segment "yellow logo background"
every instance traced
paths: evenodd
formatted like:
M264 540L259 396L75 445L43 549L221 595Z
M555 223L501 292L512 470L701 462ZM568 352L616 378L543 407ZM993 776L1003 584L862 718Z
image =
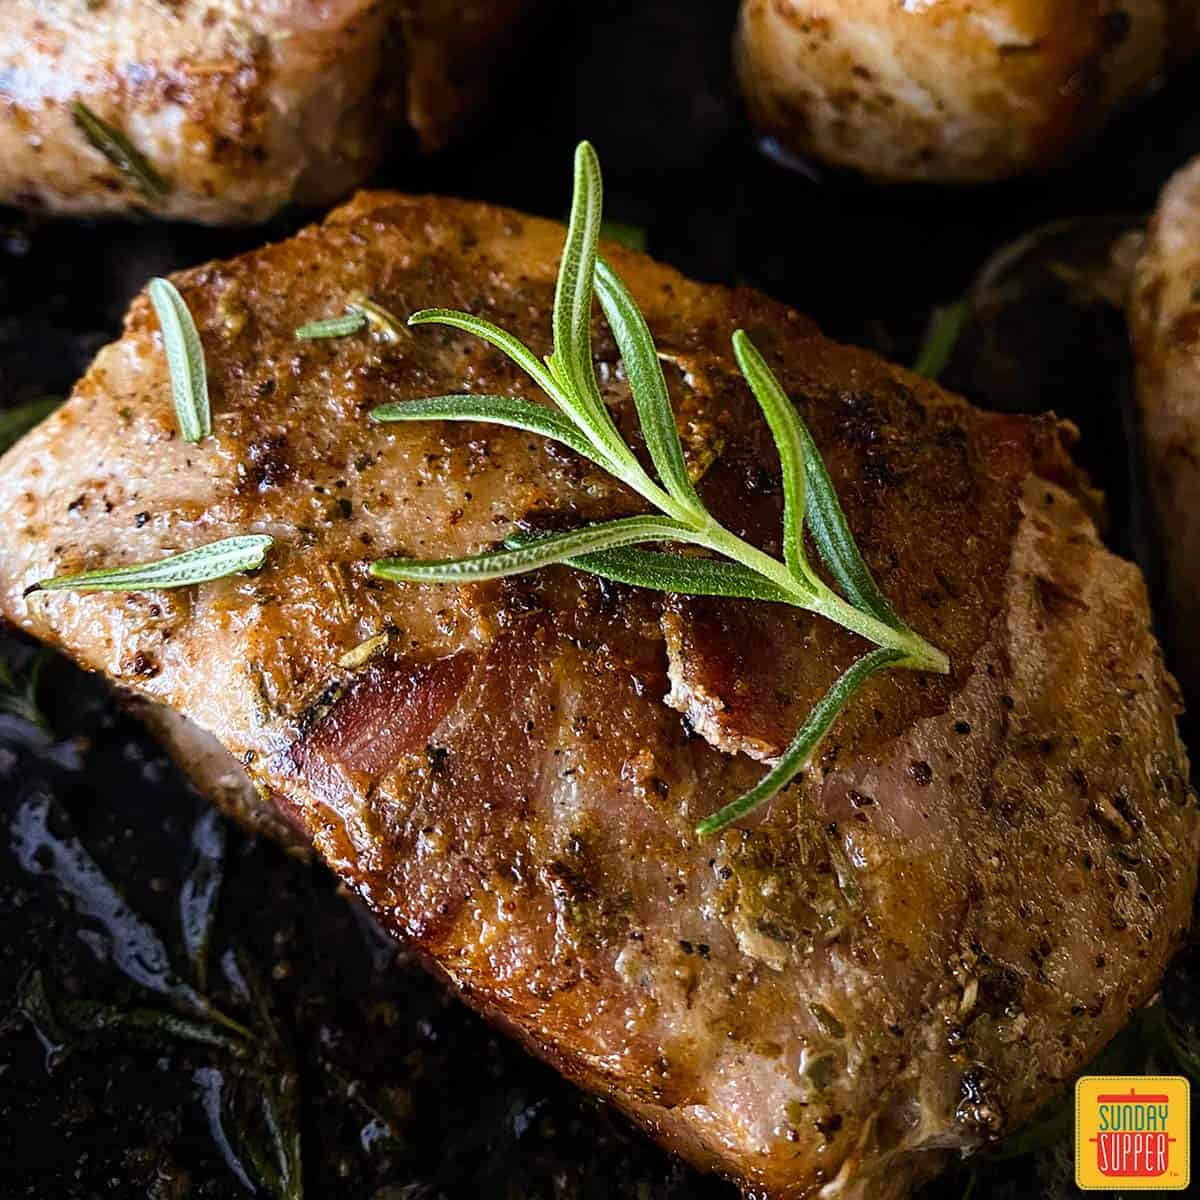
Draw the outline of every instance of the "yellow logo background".
M1088 1076L1078 1079L1075 1091L1075 1182L1083 1190L1185 1190L1190 1181L1190 1091L1187 1079L1174 1076Z

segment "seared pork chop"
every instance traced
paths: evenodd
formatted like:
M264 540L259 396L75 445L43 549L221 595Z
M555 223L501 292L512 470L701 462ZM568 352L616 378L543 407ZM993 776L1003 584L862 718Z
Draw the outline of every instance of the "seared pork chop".
M743 0L736 46L739 75L753 120L781 147L884 179L966 183L999 178L1055 163L1072 144L1097 129L1116 106L1145 89L1165 67L1190 55L1200 41L1200 4L1192 0L986 0Z
M1200 159L1178 172L1164 189L1136 273L1129 313L1136 354L1138 404L1147 472L1164 558L1169 639L1178 673L1191 700L1200 699L1200 286Z
M546 350L562 226L480 204L366 193L289 241L176 276L206 345L215 434L194 446L176 436L160 333L146 297L134 301L123 337L102 351L68 403L0 461L0 605L9 620L217 739L231 756L223 771L198 739L209 780L240 764L266 804L305 836L334 871L471 1003L582 1085L612 1099L668 1146L768 1197L901 1197L958 1151L983 1147L1022 1121L1091 1058L1149 996L1190 915L1200 826L1176 729L1177 695L1154 640L1141 576L1101 546L1054 419L985 414L906 371L823 338L809 321L754 292L701 285L614 244L606 252L644 309L665 361L688 455L707 505L728 527L778 554L780 463L728 347L732 329L746 328L804 412L871 568L901 615L952 658L949 676L898 672L860 690L805 775L744 826L702 840L695 823L757 781L768 758L862 647L848 631L803 611L750 602L669 598L561 569L461 588L389 584L366 572L379 556L456 556L494 546L516 529L556 527L638 511L638 499L568 449L492 425L371 424L376 404L462 390L539 396L505 359L460 331L376 324L344 338L297 342L292 330L366 296L401 318L431 304L471 309ZM134 561L252 529L277 539L263 571L172 593L22 595L31 582L58 573ZM605 399L628 437L637 424L614 345L597 319L594 342Z
M0 27L0 202L85 214L143 209L164 216L219 224L263 220L291 201L318 205L343 196L366 176L399 125L427 147L442 146L488 89L515 43L515 31L531 7L531 0L322 0L100 0L5 0ZM146 190L106 158L84 129L89 111L131 143L165 185Z

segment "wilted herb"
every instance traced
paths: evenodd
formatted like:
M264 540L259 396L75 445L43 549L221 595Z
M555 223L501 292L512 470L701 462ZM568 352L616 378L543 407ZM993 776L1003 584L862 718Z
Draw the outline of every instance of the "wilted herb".
M27 432L62 404L59 397L46 397L0 413L0 452L5 451Z
M166 279L154 278L146 289L158 318L167 358L177 423L182 437L188 442L196 442L212 434L211 416L203 347L191 313L175 285Z
M177 588L214 580L261 567L273 540L269 535L241 535L228 538L154 561L60 576L38 582L26 589L25 596L41 591L69 590L83 592L110 591L138 591Z
M873 674L890 667L947 672L948 658L907 626L881 594L854 540L824 464L799 413L746 333L733 333L734 355L771 428L782 463L784 501L783 562L771 557L719 524L705 507L689 477L658 353L644 318L624 284L597 253L602 203L601 170L592 146L583 142L576 152L574 197L553 307L553 353L543 362L513 335L472 314L441 309L418 311L409 324L443 324L474 333L511 358L558 407L553 409L510 396L452 395L382 406L371 414L378 421L448 420L489 422L518 428L562 442L631 488L662 515L633 516L556 534L521 539L504 549L467 558L433 560L385 559L372 564L371 572L381 578L422 583L469 583L561 564L639 586L678 593L729 596L789 604L825 616L879 646L852 665L818 704L772 770L758 786L697 826L700 834L716 832L774 796L801 771L847 701ZM645 443L658 479L651 479L619 432L602 399L591 352L592 293L597 296L624 363ZM703 547L721 558L694 558L632 548L645 543L682 543ZM806 558L805 525L842 594L826 585Z
M950 361L951 356L965 326L969 311L967 300L961 300L952 304L936 308L933 313L920 350L912 368L914 372L931 379L937 379Z
M215 808L206 808L196 822L192 835L193 860L191 868L181 887L179 904L180 922L185 950L191 964L193 977L199 990L204 990L207 984L208 951L220 890L226 842L226 831L224 822Z
M150 201L161 201L171 190L171 185L152 165L123 132L99 117L83 101L75 100L71 106L72 117L89 142Z
M250 1014L242 1021L229 1016L199 987L193 987L175 971L166 944L152 926L131 908L75 835L59 831L65 814L57 813L51 829L51 797L38 793L23 802L14 846L19 864L32 875L51 875L87 923L85 943L99 959L113 963L128 980L170 1005L122 1004L54 993L41 970L28 970L17 985L17 1009L40 1036L50 1067L59 1064L72 1049L105 1038L118 1038L135 1045L183 1044L214 1057L217 1065L196 1072L202 1100L227 1161L240 1178L245 1173L223 1134L226 1123L238 1130L238 1139L261 1185L278 1200L301 1200L303 1193L299 1112L299 1076L272 1009L271 997L251 961L232 951L223 960L238 997ZM181 904L184 943L194 964L207 943L223 845L223 827L215 814L200 818L193 838L203 869L193 867L191 895L210 916L197 919L194 905Z
M6 661L0 658L0 710L28 722L48 736L53 736L53 732L38 703L38 695L41 673L52 652L44 649L35 653L22 677L15 673Z

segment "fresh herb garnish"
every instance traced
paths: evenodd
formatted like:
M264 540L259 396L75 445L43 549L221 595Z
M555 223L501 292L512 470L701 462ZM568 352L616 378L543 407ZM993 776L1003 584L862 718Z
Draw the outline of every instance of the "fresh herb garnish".
M0 452L6 450L60 405L62 400L57 397L45 397L0 413Z
M119 592L177 588L214 580L259 568L274 540L267 535L254 534L234 536L154 561L60 576L40 581L25 590L26 596L39 591L66 590L84 592L110 591Z
M294 337L299 340L312 340L344 337L359 331L367 325L367 319L362 311L353 310L340 316L306 323L294 330Z
M948 364L966 323L969 311L967 300L961 300L951 304L935 308L932 315L920 350L912 368L914 372L931 379L937 379Z
M196 442L212 433L210 407L203 347L191 313L177 288L168 279L156 278L149 283L147 291L158 318L167 358L177 423L182 437L188 442Z
M848 699L874 674L888 667L947 672L948 658L907 626L884 599L857 547L822 460L798 412L747 335L739 330L732 336L735 356L767 419L781 458L784 496L784 562L774 558L727 530L708 512L690 480L658 354L644 318L622 281L597 254L602 202L601 170L593 148L585 141L576 151L573 202L553 308L554 351L544 362L512 335L473 314L440 309L417 312L408 324L443 324L476 334L515 361L556 405L557 410L509 396L452 395L379 407L371 415L378 421L432 420L483 421L522 429L563 442L631 488L661 514L628 517L563 533L514 539L503 549L467 558L437 560L385 559L372 564L371 574L387 579L423 583L467 583L563 564L638 586L677 593L719 595L785 603L823 615L879 646L852 665L819 703L762 783L697 827L700 834L714 833L772 798L798 775ZM650 477L620 433L602 399L591 352L592 293L597 296L624 363L645 443L659 481ZM721 559L688 557L632 548L641 543L685 543L705 548ZM827 586L806 559L804 525L842 593Z
M150 201L161 201L171 190L171 185L121 131L99 117L83 102L77 99L71 103L71 113L74 121L90 143L96 149Z

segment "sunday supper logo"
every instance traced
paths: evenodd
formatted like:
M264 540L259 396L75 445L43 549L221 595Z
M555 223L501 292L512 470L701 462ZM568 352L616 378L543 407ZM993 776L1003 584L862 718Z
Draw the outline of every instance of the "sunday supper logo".
M1078 1080L1075 1091L1075 1180L1078 1187L1087 1190L1185 1190L1189 1185L1190 1092L1185 1077L1143 1076L1087 1076Z

